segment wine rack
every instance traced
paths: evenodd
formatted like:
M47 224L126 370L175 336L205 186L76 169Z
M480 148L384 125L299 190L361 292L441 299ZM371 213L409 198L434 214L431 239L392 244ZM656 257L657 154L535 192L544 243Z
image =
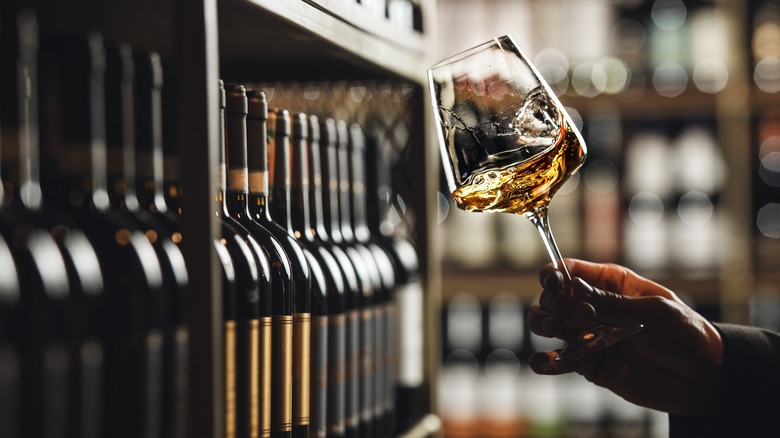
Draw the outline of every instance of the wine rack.
M440 426L436 414L436 378L438 362L438 334L439 270L434 237L436 180L438 157L430 147L424 78L434 12L433 0L403 2L404 17L398 20L369 11L366 3L331 0L132 0L106 3L92 0L79 0L65 4L50 0L12 1L35 12L42 39L86 34L96 30L106 41L127 43L135 50L159 52L173 97L173 137L179 146L181 229L181 247L188 273L186 322L189 342L187 393L187 428L200 437L220 437L224 435L223 336L220 261L212 243L220 233L213 193L218 177L216 164L220 142L218 81L222 79L260 84L361 82L405 84L411 96L397 110L403 112L408 138L401 147L402 163L393 174L404 197L409 216L414 218L407 237L414 242L420 261L420 272L424 293L424 380L420 403L427 414L406 430L407 437L436 435Z

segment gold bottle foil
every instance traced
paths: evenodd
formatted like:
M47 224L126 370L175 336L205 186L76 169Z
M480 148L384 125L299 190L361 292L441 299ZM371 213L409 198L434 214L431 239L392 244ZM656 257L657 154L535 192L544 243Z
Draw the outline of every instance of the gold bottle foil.
M296 313L293 317L293 337L294 341L293 382L294 391L293 406L293 425L308 425L310 421L310 388L311 316L309 313Z
M290 432L292 428L292 380L293 319L291 315L273 317L273 328L274 346L273 359L276 365L273 380L275 398L274 403L276 409L272 411L272 431L277 432Z
M236 361L236 328L235 321L227 321L225 324L225 416L225 438L236 438L236 431L235 427L236 423L236 371L235 367Z
M259 431L259 436L265 438L269 438L271 434L272 375L272 317L264 317L259 320L260 326L259 338L260 352L260 368L259 372L260 376L259 389L260 408Z
M257 319L250 322L249 350L250 354L250 401L250 409L249 413L250 425L250 438L259 438L260 416L260 323Z

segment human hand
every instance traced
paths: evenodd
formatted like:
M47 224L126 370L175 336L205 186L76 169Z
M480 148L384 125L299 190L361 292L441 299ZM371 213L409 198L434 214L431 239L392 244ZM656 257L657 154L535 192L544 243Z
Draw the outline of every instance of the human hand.
M593 383L611 390L625 399L638 405L678 415L708 415L714 408L718 394L723 345L720 335L708 321L685 304L671 290L638 275L624 267L612 264L598 264L566 258L566 264L572 277L570 294L565 287L561 272L548 265L540 271L540 279L543 289L539 302L532 305L529 314L529 328L539 336L559 338L568 341L578 332L598 321L609 324L629 326L644 324L644 329L626 340L574 362L550 369L544 366L554 360L559 351L535 353L529 359L529 366L538 374L557 374L577 372Z

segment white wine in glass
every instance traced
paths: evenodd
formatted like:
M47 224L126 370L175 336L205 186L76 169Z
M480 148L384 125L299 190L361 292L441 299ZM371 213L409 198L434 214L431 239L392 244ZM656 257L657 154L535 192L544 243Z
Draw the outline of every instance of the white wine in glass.
M548 206L554 194L583 164L587 155L587 148L579 132L555 95L525 54L509 35L496 38L438 63L428 70L428 79L444 170L450 192L458 207L466 211L514 213L528 218L539 231L552 262L563 274L567 285L571 279L552 234L547 217ZM570 339L551 366L559 366L567 361L574 361L613 344L641 330L642 326L622 327L598 324Z

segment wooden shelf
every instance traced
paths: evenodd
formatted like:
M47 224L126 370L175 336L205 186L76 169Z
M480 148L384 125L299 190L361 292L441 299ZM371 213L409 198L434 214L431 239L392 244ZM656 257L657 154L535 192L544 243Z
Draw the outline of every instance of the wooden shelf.
M230 75L252 74L262 80L335 79L339 80L384 77L402 78L421 84L425 81L425 38L417 32L395 28L388 21L366 16L366 12L354 5L348 7L341 2L329 1L308 2L297 0L226 0L219 3L219 40L222 69ZM366 23L359 28L356 23Z

